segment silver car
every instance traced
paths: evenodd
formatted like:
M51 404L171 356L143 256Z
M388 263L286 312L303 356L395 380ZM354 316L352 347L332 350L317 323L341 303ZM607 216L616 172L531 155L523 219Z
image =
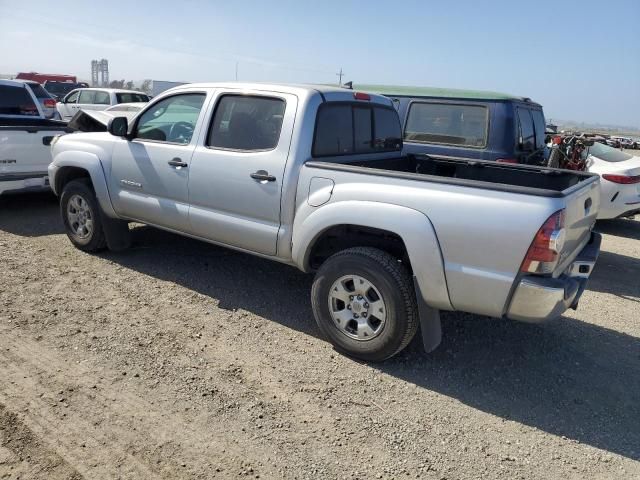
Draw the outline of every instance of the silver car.
M41 106L45 118L59 120L61 118L56 108L56 99L41 85L38 82L30 80L15 80L27 85L37 99Z

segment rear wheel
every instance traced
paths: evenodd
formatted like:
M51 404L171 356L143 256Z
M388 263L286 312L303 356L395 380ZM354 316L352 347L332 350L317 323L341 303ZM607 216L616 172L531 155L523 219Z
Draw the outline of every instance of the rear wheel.
M386 252L370 247L356 247L339 252L328 259L318 270L312 289L312 302L314 315L320 329L338 350L348 355L368 361L382 361L396 354L406 347L415 335L418 324L417 305L411 277L405 266Z
M106 241L102 225L99 206L89 180L85 179L79 179L68 182L64 187L61 196L60 209L67 236L76 247L86 252L95 252L106 248Z

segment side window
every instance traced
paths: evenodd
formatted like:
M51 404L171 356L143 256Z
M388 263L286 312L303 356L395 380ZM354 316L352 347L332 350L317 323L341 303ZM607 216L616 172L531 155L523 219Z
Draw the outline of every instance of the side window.
M80 94L78 102L78 103L83 104L93 104L95 99L96 91L92 90L84 89L80 91Z
M26 88L3 85L0 88L0 114L9 115L19 115L38 116L39 114L36 106L31 96Z
M285 109L285 101L278 98L256 96L234 95L224 95L218 100L207 141L207 146L219 148L248 151L273 149L277 146L280 135Z
M66 98L65 103L77 103L78 98L81 91L79 90L77 91L72 93Z
M536 149L541 149L545 147L545 141L546 133L545 135L546 127L546 122L542 110L532 110L531 112L533 120L535 132L535 141Z
M535 135L533 123L529 110L521 108L517 108L517 113L519 129L518 142L520 149L524 151L533 151L535 148Z
M470 105L439 103L413 102L410 107L404 134L404 140L410 142L434 143L478 148L485 147L487 143L488 121L488 108L483 105Z
M135 138L146 140L175 143L182 145L186 145L190 143L196 123L206 96L204 93L174 95L164 99L153 105L141 115L135 129Z
M94 100L94 104L106 105L110 105L110 96L108 92L100 91L96 91L95 94Z

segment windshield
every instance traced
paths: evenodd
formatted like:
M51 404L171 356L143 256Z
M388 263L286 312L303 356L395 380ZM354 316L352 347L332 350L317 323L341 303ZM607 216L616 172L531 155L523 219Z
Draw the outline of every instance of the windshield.
M595 144L588 149L589 154L607 162L622 162L633 158L633 156L629 154L616 149L606 145L599 143L593 143Z

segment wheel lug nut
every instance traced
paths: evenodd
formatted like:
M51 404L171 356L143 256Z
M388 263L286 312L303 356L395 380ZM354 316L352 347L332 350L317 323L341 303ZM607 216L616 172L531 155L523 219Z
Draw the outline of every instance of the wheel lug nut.
M354 318L359 318L359 316L356 312L354 315Z
M348 306L347 304L347 309L351 310L352 308L350 304Z
M359 295L357 296L358 300L362 300L363 296L362 298L362 295Z
M368 308L369 306L369 304L365 302L364 304L364 308Z
M362 314L363 318L367 318L367 313L366 312Z
M349 296L349 298L352 302L354 299L354 297L353 296Z

